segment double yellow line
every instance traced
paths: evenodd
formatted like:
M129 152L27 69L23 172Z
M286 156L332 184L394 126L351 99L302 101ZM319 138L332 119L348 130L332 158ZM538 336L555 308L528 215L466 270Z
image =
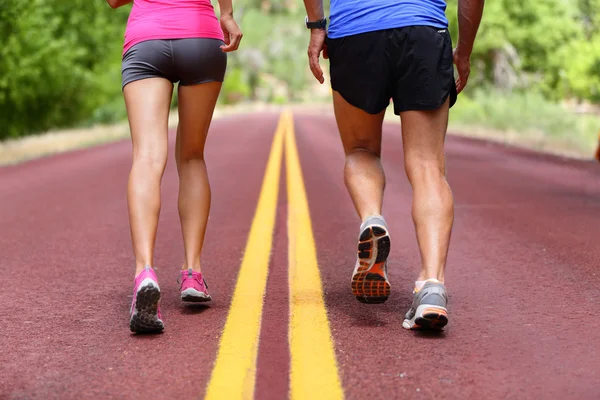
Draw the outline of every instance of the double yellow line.
M289 341L291 358L290 367L290 399L342 399L343 395L324 301L308 204L295 138L292 113L284 112L281 116L273 141L258 203L248 239L229 313L220 341L218 354L206 392L206 400L217 400L253 399L262 314L275 222L282 156L285 143L286 178L288 202L288 235L290 308Z

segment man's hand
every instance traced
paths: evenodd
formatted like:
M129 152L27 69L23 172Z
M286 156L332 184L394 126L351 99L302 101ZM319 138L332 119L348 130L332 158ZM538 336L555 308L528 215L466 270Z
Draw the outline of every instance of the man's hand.
M220 21L221 27L224 35L224 39L225 45L221 47L222 51L227 52L231 52L237 50L243 35L239 27L235 21L232 15L221 15Z
M323 72L319 63L319 57L322 50L323 52L323 58L326 59L328 58L327 50L325 42L326 35L326 31L322 29L312 29L311 32L310 42L308 47L308 51L309 65L312 72L316 79L322 84L324 83L324 79Z
M453 53L454 64L456 65L458 76L455 83L456 85L457 93L459 93L463 90L467 83L469 77L470 71L470 54L463 54L458 46Z

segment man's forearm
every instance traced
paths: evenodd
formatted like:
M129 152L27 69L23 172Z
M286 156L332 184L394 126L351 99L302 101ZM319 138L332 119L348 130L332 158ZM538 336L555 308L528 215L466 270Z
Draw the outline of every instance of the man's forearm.
M304 0L304 3L309 21L316 21L324 19L324 15L323 0Z
M457 47L460 48L460 52L468 56L471 54L482 16L484 5L484 0L459 0L458 5L458 20L459 30Z

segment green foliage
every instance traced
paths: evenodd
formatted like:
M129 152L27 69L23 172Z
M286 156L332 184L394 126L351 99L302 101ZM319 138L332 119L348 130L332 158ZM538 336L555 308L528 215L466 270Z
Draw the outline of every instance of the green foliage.
M308 32L304 26L304 9L302 4L294 1L274 1L266 2L251 0L234 1L237 10L236 17L244 34L240 51L229 54L228 68L242 69L243 73L234 77L243 79L250 91L243 100L253 100L274 101L283 98L288 101L293 101L299 98L311 76L308 67L306 52L309 37ZM223 90L226 97L230 86L224 86ZM268 79L260 78L267 75Z
M220 99L221 104L232 104L249 97L251 89L247 82L244 72L241 68L235 67L229 67L222 87Z
M589 100L596 103L600 102L600 33L597 33L588 40L574 42L561 53L563 69L563 79L561 92L571 97Z
M123 36L130 5L114 11L102 0L0 0L0 139L44 131L53 128L94 123L106 123L126 118L120 83L120 67ZM556 101L567 98L600 103L600 0L487 0L472 59L472 73L467 89L454 113L461 119L479 123L487 121L496 126L509 123L515 130L517 124L542 126L552 132L564 129L573 121L559 112L559 106L550 106L548 100ZM244 33L240 50L228 55L228 70L219 101L223 104L259 100L279 103L299 100L315 81L308 68L306 53L309 35L303 24L305 12L302 2L297 0L234 0L234 14ZM457 0L448 0L447 12L454 43L457 44ZM530 103L540 107L538 117L533 118L509 107L531 110ZM218 0L211 0L218 14ZM178 105L175 94L171 106ZM485 103L493 96L495 104ZM324 0L326 12L330 1Z
M585 116L579 116L567 110L560 105L549 101L540 93L531 90L520 92L515 91L509 93L489 87L482 87L473 90L470 97L460 95L450 114L450 122L457 125L487 127L502 131L509 131L518 132L522 135L533 133L555 138L568 142L582 149L594 148L597 134L600 129L600 117L591 115Z
M510 130L523 131L533 127L552 134L556 134L571 129L572 115L563 110L561 106L547 101L541 94L530 91L508 93L488 88L477 88L472 94L470 98L460 98L456 105L452 110L452 117L461 122L476 125L487 125L500 130Z
M0 30L3 39L0 49L0 139L42 131L55 127L72 125L87 119L96 112L97 108L114 97L115 93L120 91L119 61L126 13L113 11L104 1L74 0L67 2L60 0L0 0ZM111 119L104 116L101 120Z
M598 68L600 64L600 0L541 0L531 1L509 0L486 1L483 17L472 57L473 70L472 83L489 84L504 88L527 88L539 90L548 98L555 100L571 97L593 101L600 101L600 88L598 84ZM456 44L458 30L457 17L457 8L458 0L448 0L447 12L454 41ZM468 91L474 90L477 85L469 84Z

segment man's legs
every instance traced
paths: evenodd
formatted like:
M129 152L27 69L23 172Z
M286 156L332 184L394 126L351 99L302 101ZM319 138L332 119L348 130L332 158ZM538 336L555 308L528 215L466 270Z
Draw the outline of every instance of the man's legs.
M443 327L447 322L447 314L446 307L447 297L444 285L444 272L454 218L452 193L446 179L444 144L448 118L448 99L441 108L433 111L407 111L401 113L404 150L405 168L408 178L413 189L413 197L412 214L422 263L415 290L415 299L403 325L407 328L431 327L436 328Z
M444 144L448 118L448 101L440 109L433 111L409 111L401 113L404 149L405 170L413 190L413 197L412 214L419 246L422 263L422 268L418 280L423 280L434 278L444 282L444 271L453 222L453 200L451 191L445 176L445 165Z
M389 253L390 243L387 227L381 213L385 180L384 172L380 161L382 124L385 111L375 114L370 114L349 104L339 93L334 91L334 106L337 123L346 157L344 172L345 183L356 210L362 222L359 238L357 261L352 279L352 291L359 301L366 303L381 303L388 299L391 285L387 279L386 260Z
M335 115L343 146L346 157L344 171L344 180L358 215L363 222L369 217L381 214L383 195L385 184L385 175L380 161L382 125L384 112L373 115L351 105L338 93L334 91L333 96Z

